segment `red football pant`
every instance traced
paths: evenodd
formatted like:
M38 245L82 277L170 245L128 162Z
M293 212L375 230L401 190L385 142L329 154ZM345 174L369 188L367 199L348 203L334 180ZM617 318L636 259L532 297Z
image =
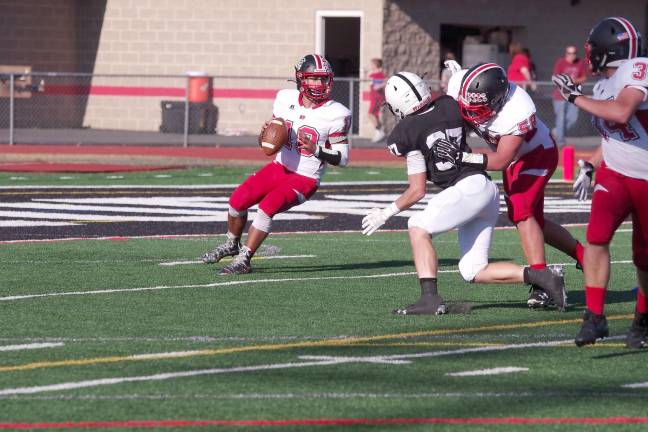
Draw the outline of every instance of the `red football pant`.
M556 169L558 162L558 149L553 145L550 149L539 147L528 153L512 164L504 171L503 182L504 187L509 219L516 224L527 219L532 216L536 219L540 227L544 227L544 190L546 185Z
M596 185L593 191L591 213L586 236L588 243L596 245L606 245L610 243L615 231L628 216L632 215L633 237L632 235L633 262L641 271L648 271L648 181L625 176L613 170L602 164L596 173Z
M307 177L288 170L281 164L273 161L246 179L231 195L229 201L230 206L240 212L244 211L258 203L261 210L271 217L306 201L315 193L318 187L317 179Z

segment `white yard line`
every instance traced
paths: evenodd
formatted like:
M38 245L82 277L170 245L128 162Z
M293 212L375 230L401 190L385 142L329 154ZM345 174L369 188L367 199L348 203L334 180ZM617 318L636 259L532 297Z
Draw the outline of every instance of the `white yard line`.
M627 384L621 386L624 388L635 388L633 389L642 388L648 388L648 382L642 382L640 383Z
M10 351L29 350L47 348L61 347L64 346L64 342L59 342L55 343L38 343L15 345L10 345L0 346L0 352Z
M445 376L462 377L483 376L504 374L527 371L529 370L529 368L521 367L499 367L495 368L475 370L469 371L446 373Z
M167 285L147 287L96 290L86 291L51 292L49 293L15 295L0 297L0 301L12 301L48 297L76 296L89 295L108 294L124 292L131 292L154 291L174 289L211 288L228 286L267 283L276 283L306 281L342 280L359 279L370 279L408 276L415 275L417 272L398 272L396 273L389 273L355 276L306 277L296 278L262 279L256 280L232 280L225 282L217 282L209 284L183 285L167 286ZM631 264L632 260L622 260L620 261L613 261L612 264ZM438 273L458 273L457 269L451 270L439 270ZM574 263L558 263L554 265L571 265Z
M598 398L602 397L645 398L647 393L634 391L602 392L594 394L590 391L575 391L531 391L509 392L436 392L412 393L374 393L366 392L284 393L207 393L185 394L170 394L162 393L140 394L136 393L130 394L102 395L95 394L81 395L52 395L30 396L15 395L11 396L0 396L1 399L22 400L57 401L71 401L88 400L107 401L130 400L249 400L296 399L375 399L379 398L390 399L427 399L450 398L517 398L521 397L544 398L558 397L569 398Z
M337 365L352 363L383 363L395 365L406 364L412 359L460 355L474 353L520 349L551 347L569 343L573 343L572 339L564 340L533 343L516 344L445 351L438 351L413 354L404 354L381 356L350 357L336 356L299 356L303 360L314 360L310 361L255 365L251 366L183 371L127 377L116 377L67 382L40 386L23 387L11 388L0 390L0 396L6 396L68 390L136 382L143 382L158 381L199 376L234 373L256 372L270 370L289 369L319 366ZM152 358L159 358L163 353L157 354L144 354ZM182 356L187 353L166 353Z

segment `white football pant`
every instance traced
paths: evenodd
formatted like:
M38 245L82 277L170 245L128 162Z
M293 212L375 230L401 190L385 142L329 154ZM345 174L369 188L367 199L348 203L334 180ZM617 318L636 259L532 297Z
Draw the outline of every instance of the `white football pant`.
M474 279L476 274L488 264L488 256L493 231L499 215L499 190L495 184L482 175L472 175L461 180L457 183L432 197L424 210L411 217L408 222L408 227L416 227L426 230L432 237L458 227L458 232L461 255L459 270L463 278L470 282Z

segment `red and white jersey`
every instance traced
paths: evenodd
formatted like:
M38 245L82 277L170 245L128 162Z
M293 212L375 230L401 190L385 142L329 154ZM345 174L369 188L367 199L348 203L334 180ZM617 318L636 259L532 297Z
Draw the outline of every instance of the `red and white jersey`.
M591 118L593 123L602 136L603 159L608 167L619 173L633 178L648 179L648 102L646 98L648 94L648 58L639 57L624 61L611 77L599 80L593 89L593 98L597 100L615 100L623 89L630 87L640 90L644 95L644 99L627 124L620 124L595 117Z
M487 142L492 150L496 150L499 140L502 136L511 135L524 136L524 140L516 155L516 160L538 147L550 148L556 146L548 128L537 116L534 102L525 90L513 84L510 84L507 98L504 104L497 114L484 123L475 125L481 135Z
M317 145L328 148L339 145L348 146L348 135L351 122L351 112L343 105L330 99L309 109L303 106L301 93L295 89L285 89L278 92L274 102L273 111L273 117L282 117L290 128L288 141L274 159L291 171L312 178L319 180L325 171L326 163L317 158L312 154L298 148L297 139L298 132L308 135L316 141Z
M509 84L509 92L506 100L499 112L485 123L475 125L479 133L487 142L492 150L495 151L500 138L507 135L526 136L516 155L516 159L541 146L548 149L556 145L547 127L536 115L535 104L525 90L513 84ZM463 69L454 73L449 81L447 94L457 100L462 80L467 70Z

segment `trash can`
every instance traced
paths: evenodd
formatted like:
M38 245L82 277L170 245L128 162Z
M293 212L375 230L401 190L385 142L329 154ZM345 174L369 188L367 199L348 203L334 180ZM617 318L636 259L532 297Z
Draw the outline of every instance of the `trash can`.
M211 79L206 72L194 71L187 72L189 83L189 90L188 101L194 103L204 103L210 101L212 94L212 83Z
M215 134L218 118L218 108L210 102L202 103L189 103L188 124L188 134ZM185 101L161 101L162 122L159 129L162 133L184 133Z

